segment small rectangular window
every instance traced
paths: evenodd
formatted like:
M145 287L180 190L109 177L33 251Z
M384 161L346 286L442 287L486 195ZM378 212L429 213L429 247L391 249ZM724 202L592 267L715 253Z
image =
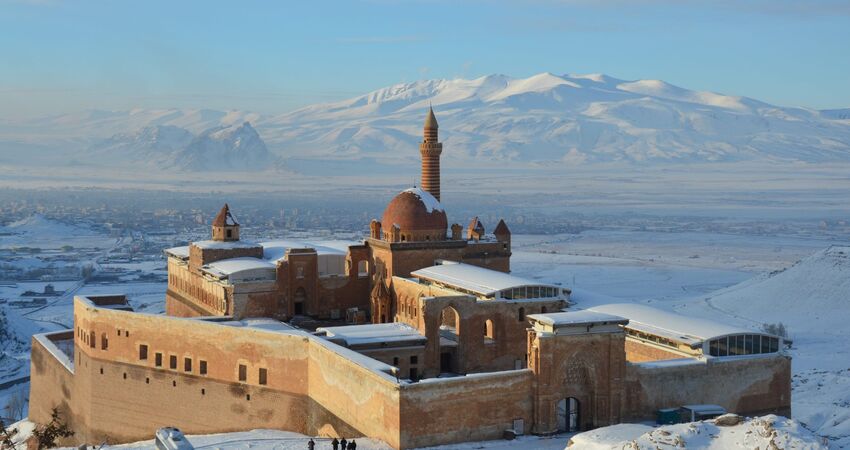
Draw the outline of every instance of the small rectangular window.
M238 373L239 381L243 382L247 381L247 367L244 365L240 364L238 369Z
M259 384L262 385L266 385L267 383L267 369L263 368L259 368Z
M393 357L393 364L394 366L398 366L399 360L399 358L397 357Z
M191 372L192 370L192 359L187 357L185 358L184 359L184 371L187 372Z
M148 356L148 346L143 344L139 346L139 359L142 360L147 360Z
M170 369L176 370L177 368L177 356L173 355L170 355Z
M199 373L202 375L206 375L207 373L207 362L204 360L200 360L199 363Z
M416 355L412 355L414 356L410 356L410 364L418 364L418 356Z
M417 381L418 377L418 372L417 368L410 368L409 371L409 379L413 381Z
M155 355L155 366L157 367L161 367L162 365L162 353L158 352Z

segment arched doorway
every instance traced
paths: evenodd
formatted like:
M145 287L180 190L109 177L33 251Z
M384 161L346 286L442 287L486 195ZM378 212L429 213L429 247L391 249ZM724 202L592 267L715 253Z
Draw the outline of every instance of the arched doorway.
M305 289L303 287L299 287L296 291L294 295L293 301L294 311L294 315L300 315L304 314L304 306L306 302L307 298Z
M440 317L440 338L444 338L448 340L453 341L459 345L460 341L460 318L458 313L452 306L447 306L441 310ZM442 348L440 356L440 372L445 373L456 372L456 366L455 361L456 347L454 353L448 348Z
M573 432L580 431L580 404L579 400L573 397L569 397L559 401L556 408L557 424L559 432Z

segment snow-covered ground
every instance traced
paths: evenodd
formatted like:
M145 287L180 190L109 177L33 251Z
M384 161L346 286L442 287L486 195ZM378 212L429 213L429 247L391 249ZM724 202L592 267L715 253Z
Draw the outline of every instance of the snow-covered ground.
M638 424L621 424L581 433L571 438L567 450L621 450L625 449L644 450L671 450L685 448L692 450L779 449L818 450L827 448L820 439L795 421L787 418L770 415L753 419L748 419L736 425L724 426L717 424L713 420L656 427Z

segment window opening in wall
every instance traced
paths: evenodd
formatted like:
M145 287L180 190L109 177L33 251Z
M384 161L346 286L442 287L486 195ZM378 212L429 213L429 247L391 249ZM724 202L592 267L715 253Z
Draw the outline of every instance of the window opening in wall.
M188 358L184 358L184 371L187 372L191 372L192 370L192 359L187 357Z
M201 394L204 395L205 395L205 390L203 387L201 390Z
M251 400L251 398L250 394L247 394L246 396L246 400L249 401Z
M418 357L417 355L414 355L410 356L410 364L418 364Z
M129 331L127 330L125 330L125 337L129 337Z
M147 360L148 356L148 346L144 344L141 344L139 348L139 359L142 360Z
M172 386L175 387L176 387L176 380L172 381Z
M90 341L89 343L91 348L95 348L96 345L95 340L96 340L95 333L96 332L92 331L90 333Z
M368 261L364 260L362 260L358 262L358 276L359 278L363 278L368 277L369 273L369 270Z
M150 380L147 376L145 380L146 384L149 384L150 382Z
M101 376L104 372L103 368L101 366L100 371Z
M123 379L125 379L126 381L127 377L126 371L124 374L123 372Z
M518 311L518 321L520 321L521 322L525 320L525 309L524 307L520 307Z
M155 355L155 366L157 367L161 367L162 365L162 353L158 352Z
M108 339L106 333L102 333L101 340L101 350L107 350L108 348Z
M227 238L232 238L232 230L228 229L227 231L226 229L226 234Z
M202 375L206 375L207 373L207 362L204 360L200 360L199 363L199 373Z
M393 357L393 364L394 366L398 366L399 362L399 358L397 357Z
M267 383L267 369L263 368L259 368L259 378L258 380L260 385L266 385Z
M416 368L410 368L409 371L409 376L410 380L415 381L419 380L418 379L418 369Z
M170 369L176 370L177 368L177 356L173 355L170 355L169 361L169 365Z
M238 377L239 381L243 382L247 381L247 366L240 364L238 368Z

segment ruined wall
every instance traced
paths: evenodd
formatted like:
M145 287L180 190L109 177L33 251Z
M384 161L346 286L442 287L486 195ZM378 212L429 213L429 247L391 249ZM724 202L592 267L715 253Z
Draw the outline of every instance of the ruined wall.
M530 430L533 419L534 376L530 370L521 370L479 374L462 377L435 379L403 385L400 398L401 442L403 448L412 448L470 441L500 439L504 431L513 428L515 419L523 420L526 434Z
M687 404L717 404L732 412L744 415L759 415L771 413L790 417L791 395L791 361L789 357L777 354L740 357L681 360L680 365L673 362L661 363L627 364L626 369L627 396L624 421L645 420L654 418L656 409L675 407Z
M625 342L625 348L627 361L636 363L641 362L662 360L679 359L689 356L678 353L671 349L667 350L661 347L661 346L638 342L634 340L627 338Z
M93 307L87 302L76 299L75 308L76 373L57 383L58 361L50 355L33 357L35 378L31 399L35 420L44 420L43 411L49 411L59 399L69 404L76 434L68 443L95 442L126 442L150 438L154 430L162 426L176 426L189 433L206 433L269 428L288 430L309 434L340 432L349 435L370 435L398 446L398 389L395 378L375 370L389 370L388 366L301 332L279 333L244 327L232 327L210 322L139 314ZM240 364L245 366L246 381L240 381ZM265 385L261 384L260 368L266 371ZM69 395L62 392L63 386L71 386ZM107 346L102 346L103 336L107 336ZM82 339L94 332L94 339ZM206 373L200 368L203 360Z

